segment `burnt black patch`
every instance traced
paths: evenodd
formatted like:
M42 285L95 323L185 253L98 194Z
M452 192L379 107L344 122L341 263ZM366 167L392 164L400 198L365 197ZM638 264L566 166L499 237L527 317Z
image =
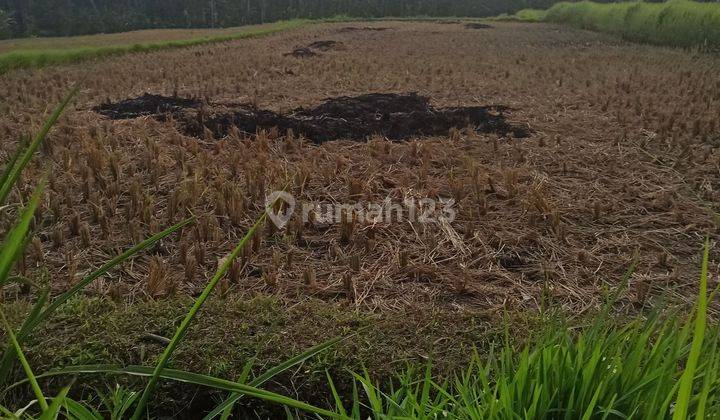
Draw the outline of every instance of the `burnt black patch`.
M469 128L478 132L512 136L517 138L528 137L528 129L510 125L503 116L507 108L500 106L482 106L435 108L430 104L428 99L415 93L403 94L374 93L353 97L341 97L328 99L314 108L298 108L284 115L247 104L235 104L231 106L190 106L182 112L174 113L174 119L178 121L186 134L204 138L209 131L216 138L221 138L229 134L233 129L252 134L264 129L276 128L280 134L290 130L316 143L342 139L362 141L373 135L381 135L392 140L405 140L410 138L447 135L452 128ZM156 113L156 117L163 117L163 113Z
M345 27L340 29L337 31L341 33L352 32L362 32L360 31L377 32L386 31L390 29L391 28L381 27Z
M297 58L304 58L313 57L318 55L317 51L327 52L334 49L339 49L342 45L342 43L337 41L331 40L324 40L322 41L316 41L312 43L305 47L296 48L291 52L284 54L284 56L291 56Z
M466 29L490 29L493 27L492 26L487 24L481 23L467 23L465 26Z
M326 52L340 47L342 46L342 43L337 41L331 40L326 40L322 41L317 41L310 44L306 47L314 50L318 50Z
M289 56L297 58L305 58L317 56L318 54L311 49L306 47L302 47L304 48L297 48L292 51L293 52L285 53L284 56Z
M142 96L113 103L108 101L94 108L94 111L115 120L120 119L131 119L146 116L164 116L169 114L176 116L186 109L191 108L197 108L201 106L201 101L194 99L189 99L177 97L169 97L145 93Z

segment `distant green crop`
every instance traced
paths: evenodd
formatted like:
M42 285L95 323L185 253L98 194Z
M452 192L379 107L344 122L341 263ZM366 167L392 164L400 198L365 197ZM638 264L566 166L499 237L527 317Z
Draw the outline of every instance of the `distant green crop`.
M0 54L0 74L15 69L44 67L50 65L74 63L86 60L121 54L143 52L186 47L205 44L223 42L239 39L261 36L301 27L311 23L307 20L291 20L278 22L268 27L244 31L237 34L167 41L106 46L44 50L19 50Z
M568 24L579 28L614 34L628 40L653 44L681 47L692 47L715 51L720 51L720 3L702 3L685 0L671 0L663 3L628 2L603 4L585 1L575 3L563 2L556 4L546 11L527 9L505 18L513 20Z

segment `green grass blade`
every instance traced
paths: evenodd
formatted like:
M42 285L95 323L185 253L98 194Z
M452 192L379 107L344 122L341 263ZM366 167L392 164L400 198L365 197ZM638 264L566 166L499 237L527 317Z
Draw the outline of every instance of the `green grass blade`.
M43 412L39 419L40 420L53 420L58 418L60 411L65 403L65 399L70 388L69 386L63 388L57 396L53 398L51 403L47 409Z
M267 218L268 211L266 209L219 268L214 276L210 280L201 294L195 302L177 329L173 337L161 356L156 367L155 371L142 394L132 418L138 420L143 417L145 409L150 397L153 393L163 370L167 364L172 354L179 344L194 318L199 310L210 295L219 281L225 274L257 230Z
M597 401L603 386L602 382L596 386L596 390L592 398L583 415L582 420L590 420L592 417L597 404Z
M41 312L44 306L47 301L49 294L49 288L45 288L41 293L33 307L23 323L23 326L21 327L21 331L26 324L33 322L37 319ZM10 371L11 363L0 365L0 383L5 383ZM13 357L16 354L13 346L8 346L5 352L12 352Z
M251 386L205 375L172 369L164 369L160 374L161 378L237 393L241 393L247 396L295 408L308 412L331 418L343 418L336 413L278 394ZM88 365L86 366L73 366L52 371L37 376L37 378L44 378L58 376L64 376L76 374L103 374L126 375L148 377L156 375L156 367L130 366L123 368L110 365ZM27 379L10 386L6 391L27 382Z
M37 208L43 191L42 183L35 191L30 201L20 216L17 223L7 235L0 250L0 286L4 285L7 281L11 269L24 248L26 235L29 230L32 219Z
M290 368L303 362L328 349L345 338L337 337L320 344L268 370L249 383L250 386L259 387L267 381ZM242 394L235 394L230 396L204 417L204 420L209 420L214 418L224 411L226 408L231 406L242 397Z
M16 158L16 161L7 174L0 187L0 205L4 205L14 185L25 167L46 137L50 130L60 117L71 100L79 91L79 87L75 87L70 92L57 107L51 115L46 121L44 125L40 131L24 150L20 156Z
M73 419L84 420L104 420L101 414L91 407L77 402L69 398L65 397L64 401L66 410L68 414L67 418Z
M326 375L328 382L329 387L335 403L336 408L342 416L347 416L347 413L344 407L341 396L338 393L331 376L329 372L326 369Z
M55 299L45 310L34 317L28 317L23 324L17 336L20 344L31 335L35 328L51 315L62 305L99 277L103 275L116 266L128 260L138 253L144 250L195 221L194 217L190 218L156 234L131 248L102 265L99 269L95 271L76 284L70 289ZM5 381L15 356L14 348L8 348L3 355L2 361L0 363L0 381Z
M241 383L247 383L249 378L252 373L252 369L256 361L256 355L247 361L244 366L236 382ZM226 420L230 418L232 414L234 403L226 404L223 403L225 406L220 416L221 420ZM212 411L215 412L215 410Z
M4 185L7 181L14 168L23 152L27 146L27 139L23 138L19 143L16 149L11 156L9 161L6 164L3 173L0 177L0 185Z
M29 364L16 338L12 328L8 322L2 309L0 309L0 320L8 335L9 339L17 354L32 389L43 412L47 411L49 407Z
M13 419L11 420L19 419L19 417L14 413L7 408L1 405L0 406L0 412L4 417L2 418L9 419Z
M709 252L710 246L709 239L706 238L700 280L700 286L694 330L694 335L690 352L684 371L680 379L678 394L673 415L673 420L686 420L692 395L694 377L700 355L706 330L707 314L707 285Z

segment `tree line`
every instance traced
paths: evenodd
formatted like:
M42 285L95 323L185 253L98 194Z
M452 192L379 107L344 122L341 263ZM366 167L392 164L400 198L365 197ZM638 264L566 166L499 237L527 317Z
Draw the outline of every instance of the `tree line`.
M480 17L515 11L527 7L549 7L554 0L0 0L0 37L51 36L64 36L154 28L226 27L296 18L322 18L340 15L346 15L355 17L452 16Z
M506 13L512 13L524 8L548 8L556 0L0 0L0 38L35 36L65 36L155 28L180 28L225 27L268 22L296 18L322 18L340 15L371 18L377 17L444 16L486 17Z

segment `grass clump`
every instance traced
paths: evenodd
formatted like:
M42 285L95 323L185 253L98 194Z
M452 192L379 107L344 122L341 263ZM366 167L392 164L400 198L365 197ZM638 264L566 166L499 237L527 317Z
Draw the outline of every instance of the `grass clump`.
M544 20L546 14L546 10L534 9L523 9L512 15L502 14L492 19L494 20L507 21L532 22L540 22Z
M717 323L709 328L707 309L712 298L707 295L709 243L706 243L696 313L685 321L675 316L663 318L659 312L646 319L639 318L622 327L612 320L612 308L616 300L612 298L590 326L574 331L562 320L549 322L547 331L537 342L521 347L511 345L507 337L503 346L486 356L475 355L465 371L442 383L432 378L430 363L422 374L409 368L389 387L378 386L367 374L355 376L354 400L351 407L346 407L330 382L339 412L356 419L367 418L367 411L374 418L543 419L549 418L582 419L630 418L643 419L658 419L717 418L720 414L720 355L717 351L720 338Z
M39 68L52 65L75 63L87 60L130 53L149 52L160 50L189 47L198 45L223 42L267 35L304 26L311 22L307 20L296 19L296 20L281 21L266 27L247 30L236 34L204 37L191 39L118 45L40 50L17 50L0 54L0 74L16 69L31 68Z
M584 1L575 3L567 2L558 3L545 11L525 9L507 18L516 20L568 24L579 28L608 33L620 36L628 40L653 44L680 47L695 47L715 51L720 50L720 3L703 3L685 0L671 0L663 3L630 2L610 3L599 3Z

